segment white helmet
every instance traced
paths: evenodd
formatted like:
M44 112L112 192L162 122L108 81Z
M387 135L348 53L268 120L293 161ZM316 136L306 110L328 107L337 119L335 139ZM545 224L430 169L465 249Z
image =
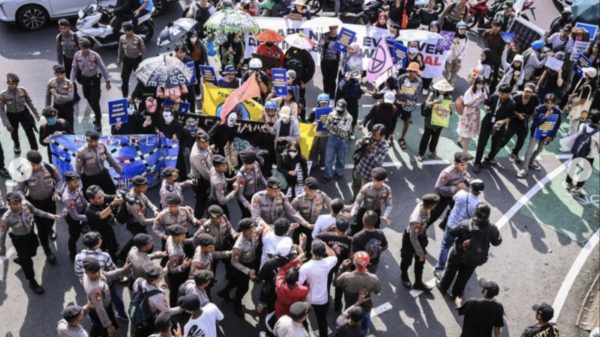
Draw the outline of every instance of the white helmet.
M252 69L262 69L263 65L262 66L262 61L258 58L252 58L249 63L249 68Z

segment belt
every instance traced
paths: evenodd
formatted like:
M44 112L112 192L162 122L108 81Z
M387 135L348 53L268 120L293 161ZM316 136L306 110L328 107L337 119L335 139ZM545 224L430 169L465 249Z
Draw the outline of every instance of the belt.
M28 110L24 109L23 110L15 112L13 112L7 111L8 114L16 114L27 113L27 111Z

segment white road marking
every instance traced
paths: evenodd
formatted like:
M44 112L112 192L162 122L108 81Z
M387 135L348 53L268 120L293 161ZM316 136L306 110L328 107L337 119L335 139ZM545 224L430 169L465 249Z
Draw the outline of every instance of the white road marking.
M370 108L374 106L373 104L363 104L362 107L365 108Z
M390 310L393 308L392 304L388 301L378 306L373 308L370 313L370 317L372 318L382 313Z
M553 322L558 318L568 295L577 277L591 253L594 252L600 240L600 228L593 235L579 253L562 283L552 305L554 312Z
M422 163L423 166L430 165L446 165L450 164L450 162L446 160L426 160L422 161Z
M572 158L572 154L556 154L555 157L559 160L565 160L570 159Z

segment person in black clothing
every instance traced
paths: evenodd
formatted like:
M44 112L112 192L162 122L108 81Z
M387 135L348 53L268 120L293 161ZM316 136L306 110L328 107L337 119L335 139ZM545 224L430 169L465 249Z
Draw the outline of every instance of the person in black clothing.
M384 138L391 140L394 131L399 117L400 117L400 111L395 105L395 94L391 91L387 91L383 96L383 101L376 104L372 107L367 115L364 119L358 126L358 130L362 132L363 125L370 133L373 126L377 124L384 124L386 127L382 134Z
M482 120L478 139L477 148L473 169L476 174L481 171L482 164L495 166L495 155L502 144L508 123L514 114L515 108L515 103L511 96L511 89L509 85L503 85L498 88L498 93L491 96L484 102L486 113ZM483 163L482 160L490 136L492 141L491 150Z
M126 123L118 122L111 127L111 134L116 135L124 135L143 134L142 129L145 122L145 117L141 111L136 110L135 106L129 104L128 111L128 119Z
M565 7L561 13L561 15L558 19L551 24L550 29L547 33L547 37L555 33L560 31L565 25L569 24L573 24L572 19L572 12L570 7Z
M339 51L335 47L338 35L337 26L330 26L328 34L322 34L319 44L321 51L321 69L323 81L323 91L331 97L333 97L336 93L336 79L339 67L340 55Z
M334 250L338 259L336 266L330 271L328 278L328 285L327 289L330 289L334 276L339 276L339 269L341 266L343 261L350 258L350 250L352 243L352 237L345 235L350 225L350 221L339 214L335 222L335 232L327 231L321 233L317 235L317 238L321 240ZM339 287L335 287L334 306L334 310L337 312L341 311L343 294L343 289ZM339 199L334 199L333 202L337 200L342 201Z
M139 134L152 134L157 133L157 129L161 119L161 114L157 113L158 103L156 98L150 96L146 98L143 104L141 102L138 106L138 110L143 119L139 126Z
M167 138L172 139L179 142L178 154L177 158L176 167L180 172L186 172L186 169L184 156L185 148L191 146L192 142L192 138L188 131L187 131L175 117L171 111L165 110L162 114L162 118L159 122L158 127L159 132L163 134ZM179 177L180 181L183 181L187 178L183 175Z
M347 320L345 324L338 328L334 337L366 337L365 332L362 330L361 325L365 314L364 311L360 305L355 305L348 309L346 313L347 315Z
M438 33L440 29L441 31L441 27L438 21L439 16L439 12L435 10L436 4L436 0L429 0L426 6L421 8L416 11L415 17L420 23L422 26L426 26L430 27L434 25L438 27Z
M554 315L554 309L548 303L543 303L538 305L534 305L532 309L535 311L535 318L537 322L533 325L526 328L521 336L524 337L559 337L560 335L558 328L553 323L549 323Z
M394 23L404 29L407 28L409 18L412 16L415 4L415 0L396 0L390 4L389 13L389 19Z
M499 291L498 283L491 281L481 278L479 284L482 289L482 299L472 299L467 301L457 308L458 314L464 316L463 327L460 337L479 337L483 336L500 337L501 328L504 326L503 318L504 310L502 304L495 301L494 297L498 295Z
M525 142L529 127L529 122L533 114L534 110L540 103L539 97L534 92L536 86L531 83L527 83L524 88L523 92L512 96L515 103L515 111L511 118L503 140L500 146L496 150L496 152L505 146L512 138L516 133L517 137L517 141L509 157L513 161L518 164L522 163L519 154ZM491 153L490 157L494 158L497 153Z
M195 27L199 35L200 39L204 39L206 36L204 26L204 24L216 11L215 7L207 0L200 0L193 3L184 9L182 17L191 18L195 19L197 23Z
M227 65L233 65L237 72L237 76L241 76L241 72L244 59L244 45L240 34L228 34L226 40L219 48L219 54L222 66L223 66L223 71Z
M315 64L311 55L308 51L291 46L289 47L284 56L284 62L286 70L294 70L296 73L296 78L294 84L300 86L300 103L305 107L305 94L306 84L312 80L315 70Z
M284 152L279 156L277 156L277 170L283 174L291 191L292 199L296 196L296 186L299 184L303 185L304 180L308 177L307 162L300 150L300 146L296 141L288 143ZM302 177L299 177L298 166L299 165Z
M113 35L118 38L120 35L121 24L125 21L132 19L133 13L139 5L136 0L118 0L116 4L113 12L115 16L111 25L113 29Z
M216 85L223 88L234 89L238 88L240 84L240 80L236 76L237 72L234 66L232 65L226 65L223 70L222 73L223 77L218 80Z
M46 118L46 123L40 125L39 132L39 138L40 144L47 147L48 155L48 160L51 160L52 154L49 146L53 137L57 137L66 134L73 134L73 130L71 125L64 119L58 117L58 112L55 108L51 107L47 107L42 111L42 115Z
M85 214L87 218L87 224L91 231L95 231L101 234L102 240L101 249L108 252L113 260L116 261L117 257L118 244L113 227L116 223L115 217L119 206L123 204L124 200L120 195L105 195L104 191L97 185L90 185L84 193L89 202L88 206L85 210Z
M354 235L352 239L352 245L351 252L353 254L359 251L364 251L368 253L370 258L370 264L368 268L370 273L376 273L377 268L380 256L388 247L388 242L383 232L375 227L376 224L379 219L379 215L373 210L367 210L364 214L362 219L363 225L363 229Z

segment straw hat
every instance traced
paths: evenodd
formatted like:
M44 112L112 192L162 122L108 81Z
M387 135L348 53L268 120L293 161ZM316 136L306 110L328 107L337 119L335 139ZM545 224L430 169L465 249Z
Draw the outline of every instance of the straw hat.
M434 89L440 92L450 92L454 90L454 89L450 83L445 79L441 79L433 84L433 89Z

